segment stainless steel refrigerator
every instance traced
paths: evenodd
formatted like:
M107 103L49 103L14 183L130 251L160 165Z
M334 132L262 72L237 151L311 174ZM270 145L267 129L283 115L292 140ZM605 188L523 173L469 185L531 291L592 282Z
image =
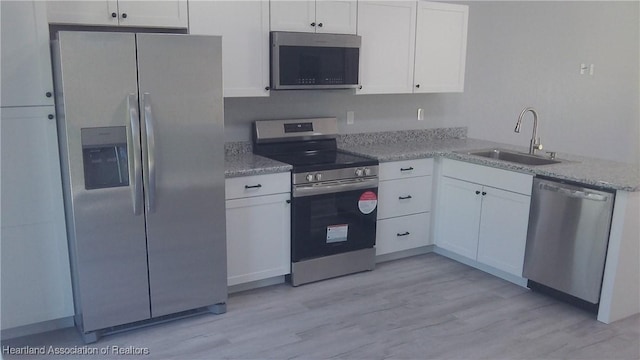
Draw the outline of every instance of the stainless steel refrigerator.
M205 307L216 313L224 312L227 297L224 186L224 157L221 46L221 37L172 34L84 32L60 32L52 45L56 91L56 110L59 131L66 213L73 277L76 323L87 342L95 341L105 329Z

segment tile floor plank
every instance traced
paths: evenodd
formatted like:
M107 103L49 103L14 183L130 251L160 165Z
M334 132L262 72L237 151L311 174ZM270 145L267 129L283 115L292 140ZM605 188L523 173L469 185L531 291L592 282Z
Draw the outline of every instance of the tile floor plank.
M594 315L515 285L433 253L380 264L372 271L306 285L296 288L283 284L231 295L227 313L219 316L206 314L104 337L94 347L129 346L148 347L150 352L144 359L449 359L640 359L640 315L608 325L597 322ZM42 346L71 347L84 345L74 329L63 329L47 333L2 341L3 346ZM82 356L57 358L113 359L118 357L110 354L106 356ZM51 359L51 356L31 356L30 359ZM23 357L5 355L4 359L15 359ZM125 359L137 358L132 356L120 356Z

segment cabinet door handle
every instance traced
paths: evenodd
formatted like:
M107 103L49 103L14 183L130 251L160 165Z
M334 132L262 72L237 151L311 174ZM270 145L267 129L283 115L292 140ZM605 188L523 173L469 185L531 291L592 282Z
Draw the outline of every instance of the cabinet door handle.
M401 173L402 172L407 171L411 171L415 169L413 167L409 167L407 168L400 168Z
M49 120L50 120L54 119L54 115L52 114L48 114L48 116L47 116Z
M126 13L122 13L121 17L124 19L128 18L127 17L127 14Z
M45 95L47 98L51 98L52 96L52 92L46 92Z
M323 23L319 23L318 26L319 27L323 27Z
M408 196L399 196L398 199L401 200L410 199L413 197L410 195L406 195Z
M113 12L112 11L111 16L112 18L116 18L117 17L117 13Z
M267 85L265 88L266 91L269 91L270 89L269 85L268 87Z
M475 191L475 194L478 195L482 192L479 191Z
M263 186L260 184L256 184L258 185L245 185L245 189L260 188Z
M483 196L487 195L487 193L483 191L482 193L482 197Z
M420 88L420 84L416 84L415 86L416 88Z
M358 88L360 90L364 87L361 85L359 85Z
M399 237L406 236L410 235L410 232L406 231L403 233L397 233L398 238Z
M315 27L316 25L315 21L314 23L313 21L310 25L310 26Z

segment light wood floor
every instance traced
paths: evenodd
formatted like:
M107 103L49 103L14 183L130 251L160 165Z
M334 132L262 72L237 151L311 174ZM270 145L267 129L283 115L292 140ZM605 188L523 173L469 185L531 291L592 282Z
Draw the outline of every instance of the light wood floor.
M640 315L608 325L597 322L595 316L435 254L428 254L381 264L373 271L320 282L295 288L283 284L232 295L228 302L228 313L219 316L206 314L163 324L104 337L94 347L129 346L148 347L150 354L142 359L318 359L323 358L370 359L394 358L404 359L640 359ZM84 345L74 329L65 329L38 335L5 341L2 346L48 346L67 347ZM87 356L88 359L97 359L101 356Z

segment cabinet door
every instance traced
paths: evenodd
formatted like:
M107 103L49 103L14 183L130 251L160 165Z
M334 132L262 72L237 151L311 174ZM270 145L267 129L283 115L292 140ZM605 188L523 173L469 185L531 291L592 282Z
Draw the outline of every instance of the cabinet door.
M47 118L55 112L53 106L42 107L2 108L0 124L1 142L1 214L1 265L2 319L1 328L6 329L70 316L74 314L61 182L56 125L56 121Z
M479 233L477 261L481 262L519 277L522 275L529 215L530 197L524 195L485 186L482 193L487 194L483 196L481 218Z
M184 28L188 28L188 11L187 0L140 1L124 0L118 0L119 20L119 25L130 26L159 27Z
M315 9L315 1L304 0L300 1L290 1L270 0L270 31L286 31L309 32L315 32L317 27Z
M477 255L478 235L482 198L480 192L483 186L446 177L442 177L439 186L439 206L436 214L437 218L437 226L436 245L445 249L466 257L475 260Z
M290 274L290 206L288 202L290 195L287 193L226 201L227 254L228 278L228 285L235 285L252 281L260 280L276 276Z
M191 34L212 35L222 35L222 50L224 97L247 97L268 96L270 92L266 89L269 85L269 3L265 1L189 1L189 26Z
M52 94L53 90L50 56L49 51L49 34L46 16L46 3L41 1L0 1L1 13L1 53L1 102L1 107L21 106L54 105Z
M464 87L467 35L468 7L464 5L456 5L418 1L418 8L415 59L415 92L462 92Z
M357 90L357 94L409 93L413 92L416 9L416 1L389 1L385 2L373 1L361 1L358 5L358 19L357 32L362 38L360 57L359 77L361 88Z
M354 0L341 1L323 0L316 0L316 32L321 33L348 34L356 34L357 14L358 3Z
M117 0L84 0L80 1L46 1L47 11L47 18L49 23L64 24L108 25L118 25L118 21L120 14L118 11L118 4Z

